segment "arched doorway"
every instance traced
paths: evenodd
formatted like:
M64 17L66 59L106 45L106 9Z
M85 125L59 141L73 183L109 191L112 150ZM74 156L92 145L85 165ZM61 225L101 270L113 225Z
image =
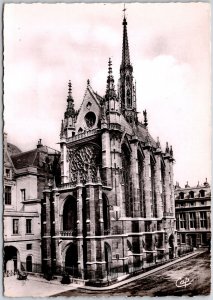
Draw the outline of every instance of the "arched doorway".
M70 235L76 235L77 233L77 202L75 198L71 196L69 196L66 200L63 210L63 230L65 231L69 231L70 233Z
M110 219L109 206L109 202L107 197L103 192L102 196L103 206L103 220L104 230L104 234L109 234L110 232Z
M105 256L106 268L107 275L110 275L111 267L112 263L112 259L111 248L109 244L105 242L104 247Z
M26 271L28 272L32 272L32 257L30 254L28 257L27 255L26 262Z
M18 249L13 246L6 246L4 249L4 270L7 276L11 276L14 275L18 268Z
M169 247L170 245L169 254L169 258L172 259L174 258L174 236L172 233L169 238Z
M77 244L71 243L67 249L65 257L65 269L67 273L75 277L77 276L78 272L78 257Z

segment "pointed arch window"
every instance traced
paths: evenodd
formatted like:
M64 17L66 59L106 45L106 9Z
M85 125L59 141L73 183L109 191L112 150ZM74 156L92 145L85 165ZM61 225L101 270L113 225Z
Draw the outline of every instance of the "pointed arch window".
M123 145L122 148L121 157L122 155L122 165L123 181L125 192L125 206L126 216L128 217L132 217L133 215L133 206L132 191L132 187L131 168L131 161L130 154L129 150L126 145Z
M75 198L70 196L71 197L68 197L64 205L63 214L63 231L69 231L71 235L76 235L77 227L77 203Z
M127 108L131 108L132 104L131 98L131 94L129 89L127 89Z
M155 163L151 156L150 158L150 162L151 176L151 197L152 207L152 211L153 217L157 217L157 209L156 200L155 183Z
M103 216L104 234L109 234L110 232L110 217L109 206L109 202L107 197L103 192L102 196L103 206Z
M138 172L139 188L139 192L140 210L140 216L142 217L146 217L145 197L144 188L144 179L143 175L144 171L144 164L142 156L140 152L138 150Z

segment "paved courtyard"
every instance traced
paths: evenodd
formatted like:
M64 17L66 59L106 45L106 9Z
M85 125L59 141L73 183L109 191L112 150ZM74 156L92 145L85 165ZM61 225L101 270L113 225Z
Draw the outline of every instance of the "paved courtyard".
M48 281L43 278L39 278L32 276L28 276L28 280L17 280L16 276L12 276L10 277L5 277L4 280L4 295L8 297L47 297L57 293L64 292L68 290L75 289L79 286L75 284L66 285L62 285L59 281L56 280Z
M210 292L211 283L210 260L210 254L206 252L189 258L159 271L145 278L142 278L125 285L109 291L90 291L80 288L69 291L58 293L57 296L162 296L173 295L178 296L185 295L189 296L198 295L208 295ZM184 281L179 280L181 277Z

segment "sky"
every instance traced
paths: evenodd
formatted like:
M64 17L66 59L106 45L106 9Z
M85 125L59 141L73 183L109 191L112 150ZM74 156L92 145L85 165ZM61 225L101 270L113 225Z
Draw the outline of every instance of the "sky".
M68 91L68 81L71 80L76 110L80 107L86 88L88 78L93 89L103 96L105 95L109 56L112 58L113 75L116 83L119 77L119 68L121 64L123 4L36 4L6 4L4 10L4 113L5 131L8 135L8 141L16 145L23 151L31 150L36 147L37 142L41 137L43 144L59 150L60 125L66 106L66 99ZM210 5L206 3L128 3L126 12L131 63L133 67L133 74L136 81L137 108L140 113L146 108L148 114L149 132L155 140L159 137L163 151L167 141L173 148L175 161L174 168L174 182L178 181L182 187L188 182L190 186L195 186L198 182L203 183L206 177L210 183L211 169L211 139L210 56ZM143 115L139 114L139 120L143 121Z

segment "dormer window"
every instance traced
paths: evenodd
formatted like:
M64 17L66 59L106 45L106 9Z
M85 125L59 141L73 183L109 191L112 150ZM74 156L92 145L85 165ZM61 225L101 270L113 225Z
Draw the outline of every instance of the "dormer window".
M189 193L189 198L194 198L194 193L195 192L191 191Z
M180 192L179 195L179 199L184 199L184 192Z
M204 190L200 190L199 193L200 197L205 197L205 191Z

